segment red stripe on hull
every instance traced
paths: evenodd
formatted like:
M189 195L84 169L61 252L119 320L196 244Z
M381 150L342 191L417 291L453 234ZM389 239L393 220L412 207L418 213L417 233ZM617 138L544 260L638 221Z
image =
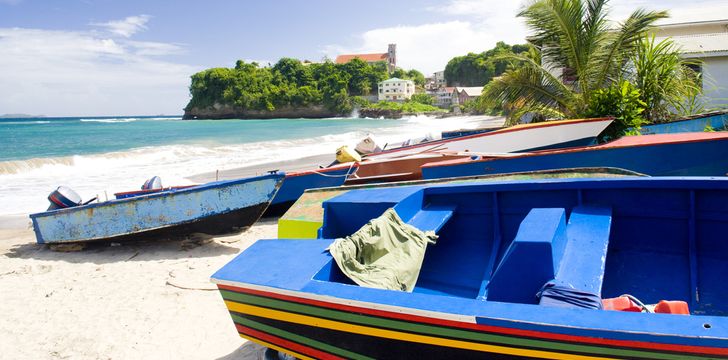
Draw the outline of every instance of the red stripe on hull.
M235 323L235 325L239 333L246 334L259 339L291 350L304 355L310 356L317 359L331 359L333 360L344 359L331 354L314 349L297 343L292 342L282 338L272 335L247 327Z
M328 308L355 313L361 313L375 316L428 324L473 330L490 333L503 334L568 342L601 345L609 345L620 347L689 353L704 355L728 355L728 349L661 343L653 343L629 340L621 340L579 336L509 328L454 321L385 311L351 306L302 298L250 289L246 289L218 284L218 288L226 290L245 293L287 301Z

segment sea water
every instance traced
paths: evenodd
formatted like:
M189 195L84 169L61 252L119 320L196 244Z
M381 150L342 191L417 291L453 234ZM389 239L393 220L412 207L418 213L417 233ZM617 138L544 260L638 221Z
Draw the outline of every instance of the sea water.
M192 184L186 177L199 173L243 167L322 154L331 154L333 160L336 148L345 145L353 146L370 133L380 144L433 134L446 130L475 126L466 118L445 118L412 117L397 120L348 118L318 119L222 120L183 120L179 117L85 117L0 119L0 215L25 214L42 211L47 208L47 195L59 185L69 186L80 194L84 200L97 196L101 199L112 198L114 192L138 189L145 180L152 176L161 176L164 186Z

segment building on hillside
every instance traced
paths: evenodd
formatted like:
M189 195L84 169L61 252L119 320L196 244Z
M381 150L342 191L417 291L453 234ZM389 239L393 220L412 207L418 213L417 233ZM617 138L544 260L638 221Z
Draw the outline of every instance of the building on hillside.
M425 89L428 90L436 90L442 88L446 86L446 82L444 76L444 71L441 71L433 73L433 76L426 78Z
M681 48L684 58L699 60L700 64L692 68L702 75L702 82L705 104L709 107L723 106L728 105L728 19L677 23L659 25L655 31L656 42L669 37Z
M456 87L457 97L457 104L462 105L467 101L475 99L481 95L483 90L483 85L478 87Z
M444 75L444 71L438 71L433 74L433 79L436 87L438 88L445 87L446 85L446 80Z
M355 58L358 58L368 63L374 63L382 61L388 64L388 69L390 73L395 70L396 66L396 44L388 44L388 51L385 53L359 54L349 54L341 55L337 56L335 62L338 64L342 64L347 63Z
M405 80L397 78L391 78L378 83L378 99L381 101L404 101L410 99L415 92L415 83L411 80Z
M434 97L434 105L443 108L449 108L453 103L453 99L457 97L456 87L441 87L431 92Z

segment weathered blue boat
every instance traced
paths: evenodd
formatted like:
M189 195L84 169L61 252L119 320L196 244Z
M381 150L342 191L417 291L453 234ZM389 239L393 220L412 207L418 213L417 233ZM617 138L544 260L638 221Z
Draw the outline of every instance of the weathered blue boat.
M245 338L300 358L384 358L509 358L518 357L570 359L605 358L653 359L728 358L728 287L724 286L728 267L728 179L696 178L569 179L404 187L353 191L324 202L324 225L317 240L259 240L213 275L239 334ZM438 231L437 244L427 246L419 276L412 292L356 286L343 273L327 249L336 239L347 236L392 207L402 220L418 228ZM640 304L636 312L610 310L613 297ZM688 309L689 315L678 315L677 308Z
M605 144L556 150L545 150L505 157L485 156L473 156L469 158L426 164L422 166L423 179L427 179L544 170L583 167L615 167L633 171L652 176L725 176L728 172L728 132L700 132L690 133L647 135L624 137Z
M709 113L696 115L675 121L644 126L639 130L643 135L654 134L661 134L680 133L691 132L716 131L728 130L728 111L718 111Z
M121 241L135 239L178 237L196 233L215 235L230 233L243 230L254 223L266 209L279 187L284 176L281 172L257 177L216 182L180 189L169 189L148 194L77 206L63 208L30 215L38 244L52 244L104 240Z

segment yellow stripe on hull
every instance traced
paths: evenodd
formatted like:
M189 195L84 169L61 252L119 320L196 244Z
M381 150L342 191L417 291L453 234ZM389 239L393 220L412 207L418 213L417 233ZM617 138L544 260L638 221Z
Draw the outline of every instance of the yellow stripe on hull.
M538 350L522 349L503 346L491 345L458 340L447 339L431 336L406 333L396 331L351 324L304 315L296 314L228 301L224 301L230 311L278 320L299 324L364 335L439 346L510 355L554 359L609 359L602 357L597 357L569 354Z

